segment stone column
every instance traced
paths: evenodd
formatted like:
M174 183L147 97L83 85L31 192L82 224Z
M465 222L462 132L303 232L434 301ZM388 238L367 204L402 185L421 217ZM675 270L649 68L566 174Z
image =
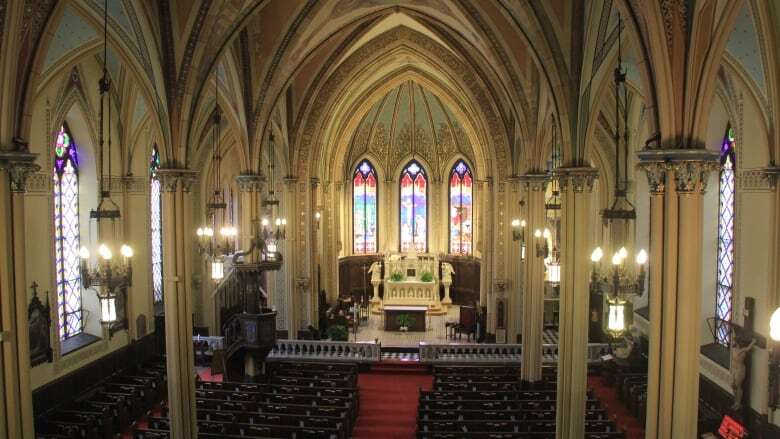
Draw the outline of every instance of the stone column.
M40 169L34 162L37 155L25 152L2 152L0 156L0 211L9 212L0 226L0 319L2 377L0 383L3 393L2 402L3 418L0 424L4 424L9 438L34 439L32 393L30 378L30 361L27 312L28 300L25 260L24 197L26 177Z
M523 277L522 314L522 347L521 380L525 382L536 382L541 380L542 352L542 340L544 320L544 256L536 254L535 243L533 232L538 229L542 230L547 226L545 212L545 191L548 180L547 174L528 174L520 177L522 193L522 198L525 202L525 217L526 225L524 229L526 252Z
M239 214L238 225L240 249L245 250L249 249L255 233L258 229L258 225L252 223L261 219L261 205L263 184L266 180L262 175L252 174L242 174L235 177L239 193ZM257 258L258 252L253 252L245 256L246 262L251 263L257 262Z
M159 169L158 174L162 184L163 195L162 200L164 241L163 242L163 261L166 298L164 302L165 310L165 326L166 354L168 381L168 399L171 439L187 439L197 436L195 400L194 359L192 341L192 327L193 297L191 285L192 271L192 256L191 245L194 238L192 223L192 211L193 199L191 191L197 173L184 169Z
M698 398L690 396L699 394L699 358L702 227L703 197L709 172L718 168L718 152L698 149L675 150L647 150L639 153L641 165L647 172L651 191L651 215L650 323L649 370L646 433L646 438L664 438L695 437L697 432Z
M591 211L590 207L593 184L598 172L594 169L587 167L558 168L555 175L559 179L561 191L561 274L560 297L559 348L556 415L556 438L561 439L581 439L584 435L584 424L587 382L588 313L591 240L590 231Z

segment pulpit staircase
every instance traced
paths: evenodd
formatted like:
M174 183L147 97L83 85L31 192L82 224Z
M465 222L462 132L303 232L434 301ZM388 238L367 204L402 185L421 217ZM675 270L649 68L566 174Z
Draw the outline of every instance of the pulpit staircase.
M235 264L228 271L227 275L215 289L212 297L215 297L221 333L224 338L224 371L226 380L235 381L243 381L245 376L246 355L252 355L257 362L262 362L276 344L276 312L267 307L267 297L263 286L265 281L265 272L278 270L281 266L281 262L265 261L260 263L242 264Z

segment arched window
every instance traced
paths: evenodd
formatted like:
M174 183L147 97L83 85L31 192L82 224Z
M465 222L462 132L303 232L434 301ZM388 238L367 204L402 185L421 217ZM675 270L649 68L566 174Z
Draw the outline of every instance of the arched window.
M472 174L467 164L462 159L454 165L450 175L449 187L450 235L449 240L451 253L467 255L472 253L473 224L472 223L473 201L473 179Z
M376 171L369 161L365 160L359 164L354 173L353 180L353 237L355 254L364 254L377 253L377 210L378 192Z
M732 314L734 256L735 185L735 173L736 163L734 131L729 127L726 134L721 150L721 169L719 177L719 200L718 233L716 310L716 317L730 323ZM726 324L718 324L716 334L717 342L725 346L729 346L729 330Z
M427 252L427 178L424 170L418 162L412 160L403 170L400 177L400 241L401 253L410 251Z
M64 340L79 334L83 331L80 267L79 194L78 161L77 148L67 128L64 124L58 133L54 147L53 188L54 210L56 287L58 300L58 322L60 339Z
M151 258L153 299L154 303L159 303L163 301L162 248L161 186L161 183L157 175L157 171L160 165L160 158L158 149L155 144L152 149L150 164L150 219L151 241Z

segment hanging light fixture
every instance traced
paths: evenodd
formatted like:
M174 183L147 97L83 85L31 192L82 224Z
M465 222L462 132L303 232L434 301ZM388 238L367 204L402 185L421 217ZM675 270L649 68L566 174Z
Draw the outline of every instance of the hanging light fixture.
M545 266L547 274L545 282L557 292L561 277L560 254L558 242L560 234L560 214L561 208L560 187L558 179L554 176L555 172L561 165L562 158L559 144L557 139L558 127L554 117L551 124L552 138L552 151L551 158L548 169L548 173L551 177L550 186L549 185L550 194L545 201L545 206L546 218L552 231L547 238L549 247L551 248L548 255L545 259Z
M220 187L222 182L221 175L221 158L219 145L220 139L221 115L219 104L219 80L216 67L214 72L215 90L215 106L212 120L213 124L212 135L211 179L210 196L206 206L206 218L203 225L197 229L196 234L198 238L199 250L209 263L211 268L211 278L216 281L223 279L224 275L224 262L228 254L235 248L238 231L236 227L225 222L225 212L227 208L223 192ZM215 236L215 229L218 217L221 221L221 225L219 232L219 236Z
M267 209L267 216L262 218L260 222L260 235L263 242L263 259L268 260L281 260L281 255L279 251L280 242L286 239L286 229L287 221L285 217L278 216L279 200L276 198L274 190L274 174L275 144L272 131L269 135L269 170L270 182L268 188L268 193L261 204Z
M101 304L101 323L109 326L117 321L117 298L119 294L125 294L125 289L132 285L132 265L133 249L125 243L118 247L122 259L115 258L113 253L119 232L117 222L122 217L119 207L111 198L110 192L111 166L111 83L107 68L107 42L108 4L107 0L104 3L104 29L102 77L99 81L100 107L99 114L99 163L100 167L98 187L99 191L99 201L96 209L90 210L90 217L98 242L94 256L87 246L82 246L79 251L82 286L95 290ZM107 135L104 139L104 129L107 121ZM108 110L108 118L105 117L106 106ZM106 176L105 170L107 166L108 171Z
M614 142L615 146L615 176L614 199L609 208L602 210L603 223L610 225L610 230L621 234L612 245L616 250L612 254L610 267L601 267L601 261L605 253L599 246L591 253L592 269L590 288L592 292L604 295L607 311L605 325L606 332L616 337L626 330L626 310L629 304L626 297L643 293L645 282L645 266L648 260L648 253L643 248L635 254L635 267L625 263L629 256L626 244L631 227L636 218L635 206L627 199L627 177L629 134L627 126L628 122L628 91L626 87L626 72L622 66L622 45L621 41L622 19L618 17L618 56L617 65L614 70L615 120Z

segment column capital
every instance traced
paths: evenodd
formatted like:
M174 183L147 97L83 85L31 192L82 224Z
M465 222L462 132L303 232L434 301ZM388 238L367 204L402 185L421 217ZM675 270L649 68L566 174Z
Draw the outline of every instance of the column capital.
M592 191L594 182L598 177L598 170L590 167L562 167L556 169L552 175L558 179L562 190L566 190L570 184L575 192L580 193L586 192L590 193Z
M649 189L651 194L662 194L665 192L666 184L666 175L668 170L668 166L666 162L649 160L647 161L643 161L640 155L640 163L636 166L645 172L648 181Z
M663 189L658 187L659 179L658 175L663 169L673 171L675 188L680 193L704 193L710 172L719 169L720 165L719 161L720 157L719 152L698 148L684 148L682 149L662 149L644 150L637 153L641 166L649 170L648 177L652 192L654 183L656 184L655 189ZM652 180L649 172L653 172Z
M261 186L266 180L265 176L261 174L242 174L236 176L235 179L239 192L261 192Z
M760 176L765 180L766 180L771 189L776 189L777 185L777 182L780 178L780 166L771 166L765 168L761 170L762 175Z
M191 192L192 187L197 180L199 172L182 168L162 168L157 170L157 175L161 182L163 190L167 192L175 192L180 185L183 192Z
M4 169L8 171L11 183L11 191L21 193L25 192L26 182L28 176L40 170L40 166L35 163L38 154L21 151L11 151L7 152L0 152L0 169Z
M530 190L534 192L542 192L546 190L546 186L550 181L551 175L547 173L528 173L530 174L525 174L515 177L516 181L522 184L523 188L526 190Z

